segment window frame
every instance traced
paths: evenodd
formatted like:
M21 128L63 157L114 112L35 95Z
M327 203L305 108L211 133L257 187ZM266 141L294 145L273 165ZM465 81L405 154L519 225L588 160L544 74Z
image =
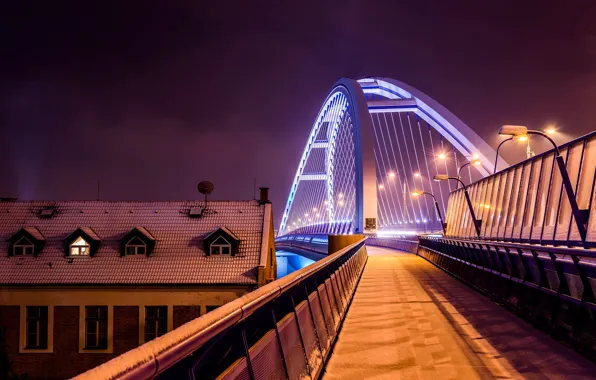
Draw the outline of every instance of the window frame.
M147 342L157 338L167 333L168 331L168 315L169 311L167 305L149 305L145 307L145 316L143 336L144 342ZM155 313L150 313L151 309ZM153 314L153 316L149 315Z
M109 307L105 305L86 305L84 308L85 315L84 322L84 350L105 350L109 349ZM89 338L90 334L95 336L95 345L90 345ZM96 308L96 316L89 316L91 308ZM95 330L94 334L89 332L89 326L94 325ZM102 334L103 336L103 342L101 342ZM101 322L104 322L103 327ZM104 334L101 333L103 329Z
M49 346L49 306L25 306L25 335L24 350L47 350ZM29 339L31 335L36 335L35 336L36 344L32 346ZM31 334L30 327L30 322L34 322L36 326L35 331ZM31 316L33 309L38 312L36 316ZM45 325L45 332L41 331ZM39 312L44 309L44 314Z
M35 244L26 236L22 236L18 241L13 244L12 249L12 255L21 257L34 256L35 254ZM29 244L24 244L20 242L24 239ZM20 254L17 254L17 248L22 250ZM30 253L27 253L27 249L30 249Z
M147 245L141 238L137 236L133 236L125 245L124 250L124 255L127 256L147 255L148 249ZM140 244L131 244L131 242L135 239L142 243ZM129 248L132 248L134 251L134 253L129 253ZM144 252L140 253L139 252L141 248Z
M232 254L232 246L226 238L222 235L220 235L210 244L209 249L210 255L224 255L228 256ZM216 243L221 239L226 242L225 243L225 244L220 243ZM223 251L225 247L228 251L229 252L225 253ZM214 252L214 248L216 249Z
M73 242L69 244L69 256L72 257L87 257L91 256L91 246L89 242L82 236L78 236ZM74 244L80 240L81 240L86 244L82 245L76 245ZM75 249L80 253L73 254L73 249ZM86 253L81 253L81 252L83 248L86 248Z

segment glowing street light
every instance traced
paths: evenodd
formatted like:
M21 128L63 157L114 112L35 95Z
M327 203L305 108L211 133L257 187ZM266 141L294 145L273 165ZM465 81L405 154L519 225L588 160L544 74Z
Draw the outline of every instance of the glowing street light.
M420 190L414 190L410 193L413 197L417 197L423 195L427 195L432 197L433 198L436 209L441 225L444 234L446 234L446 224L444 223L438 203L434 195L431 193Z
M433 179L438 182L448 180L455 180L459 182L463 187L464 194L468 205L469 209L475 228L478 238L480 238L481 234L480 229L481 221L476 219L476 218L470 198L465 183L458 178L453 177L449 177L449 175L445 174L436 174Z
M414 177L419 178L421 176L420 172L416 172L412 175L414 175Z
M441 152L440 154L439 152L438 158L442 160L445 160L447 156L446 155L445 153Z
M459 168L458 173L458 178L461 178L461 172L463 168L469 165L478 166L479 166L482 164L481 160L477 159L472 159L472 160L466 163ZM459 184L458 187L459 189Z
M388 176L391 178L395 178L396 174L396 173L392 171L388 173Z
M553 127L552 126L548 127L545 131L548 135L552 135L556 134L557 130Z
M384 185L383 184L379 184L378 187L379 190L383 190L384 189Z
M480 157L478 153L474 153L472 156L473 161L474 160L478 160Z
M339 206L342 207L343 207L344 203L343 200L340 200L338 203Z
M338 197L341 199L343 198L343 193L339 193Z
M557 145L551 137L545 132L534 130L528 130L527 126L505 125L499 129L499 135L516 136L527 136L529 134L535 134L543 137L550 141L554 148L555 154L555 158L566 192L579 233L583 243L585 244L586 234L587 234L584 217L578 207L576 196L567 171L564 158L560 155L560 151Z

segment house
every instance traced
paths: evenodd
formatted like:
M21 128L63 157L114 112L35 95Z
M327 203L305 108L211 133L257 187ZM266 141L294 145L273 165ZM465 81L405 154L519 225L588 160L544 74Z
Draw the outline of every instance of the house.
M264 190L260 201L211 201L206 205L197 201L165 201L161 202L129 201L0 201L0 322L5 328L6 345L15 372L28 374L30 378L67 378L87 370L241 296L274 279L276 271L271 205Z

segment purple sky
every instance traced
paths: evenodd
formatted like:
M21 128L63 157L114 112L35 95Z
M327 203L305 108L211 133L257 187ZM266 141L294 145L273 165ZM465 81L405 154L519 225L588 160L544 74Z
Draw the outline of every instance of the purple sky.
M247 8L244 1L183 1L105 2L38 2L31 6L17 0L0 4L0 193L27 199L95 199L99 178L102 199L195 199L197 181L210 180L215 183L214 199L252 198L254 176L259 185L269 185L278 223L304 142L319 108L334 81L343 76L356 78L373 75L392 77L417 87L447 107L496 147L496 131L503 123L520 123L540 128L548 121L557 122L565 134L559 136L560 142L595 130L592 114L596 96L596 4L593 0L411 1L252 1ZM520 156L511 149L503 152L512 163Z

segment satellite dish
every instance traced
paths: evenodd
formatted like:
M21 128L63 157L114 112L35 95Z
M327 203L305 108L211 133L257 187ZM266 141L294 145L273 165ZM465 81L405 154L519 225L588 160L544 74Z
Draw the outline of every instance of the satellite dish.
M204 208L207 209L207 196L213 191L214 187L213 183L212 183L208 181L201 181L197 186L198 191L205 196L205 204Z
M197 187L199 189L198 190L201 194L208 195L213 191L214 187L213 183L212 183L208 181L200 181Z

